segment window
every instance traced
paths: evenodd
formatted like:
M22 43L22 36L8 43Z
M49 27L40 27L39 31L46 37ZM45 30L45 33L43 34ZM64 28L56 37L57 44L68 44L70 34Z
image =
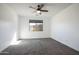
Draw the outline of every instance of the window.
M29 27L30 31L34 31L32 32L39 31L43 31L43 20L29 20L29 24L30 26Z

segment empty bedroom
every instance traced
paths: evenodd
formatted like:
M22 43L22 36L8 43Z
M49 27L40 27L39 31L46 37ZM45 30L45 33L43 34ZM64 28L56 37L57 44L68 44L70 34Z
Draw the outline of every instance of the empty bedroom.
M79 55L79 4L77 3L0 3L0 55Z

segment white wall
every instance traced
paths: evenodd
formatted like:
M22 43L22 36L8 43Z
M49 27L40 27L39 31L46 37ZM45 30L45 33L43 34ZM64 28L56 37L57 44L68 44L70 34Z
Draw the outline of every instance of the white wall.
M33 17L29 16L28 17L26 16L19 16L19 21L20 19L18 26L19 24L19 38L23 39L34 38L49 38L50 36L50 19L47 17L35 16L31 16ZM38 20L43 20L43 31L37 32L33 32L29 31L29 19Z
M9 46L13 38L13 36L16 31L17 25L16 27L17 22L16 24L17 18L16 13L10 8L4 4L0 4L0 51L1 51Z
M52 24L51 27L52 27L51 29L52 33L51 31L51 37L64 44L66 44L66 45L71 47L72 48L77 50L78 52L79 50L79 4L72 4L72 5L65 9L61 12L57 14L57 15L52 18L51 23Z

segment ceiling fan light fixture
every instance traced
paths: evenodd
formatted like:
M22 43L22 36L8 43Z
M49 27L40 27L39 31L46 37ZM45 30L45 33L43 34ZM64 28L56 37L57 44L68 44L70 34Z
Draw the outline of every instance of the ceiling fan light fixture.
M40 14L42 12L38 10L37 13Z

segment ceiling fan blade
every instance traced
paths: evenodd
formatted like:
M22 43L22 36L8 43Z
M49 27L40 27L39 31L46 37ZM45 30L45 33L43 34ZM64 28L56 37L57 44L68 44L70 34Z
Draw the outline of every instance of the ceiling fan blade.
M39 10L43 12L48 12L48 10Z
M37 9L31 6L29 6L30 7L28 8Z
M41 4L40 7L43 8L44 6L44 4Z

